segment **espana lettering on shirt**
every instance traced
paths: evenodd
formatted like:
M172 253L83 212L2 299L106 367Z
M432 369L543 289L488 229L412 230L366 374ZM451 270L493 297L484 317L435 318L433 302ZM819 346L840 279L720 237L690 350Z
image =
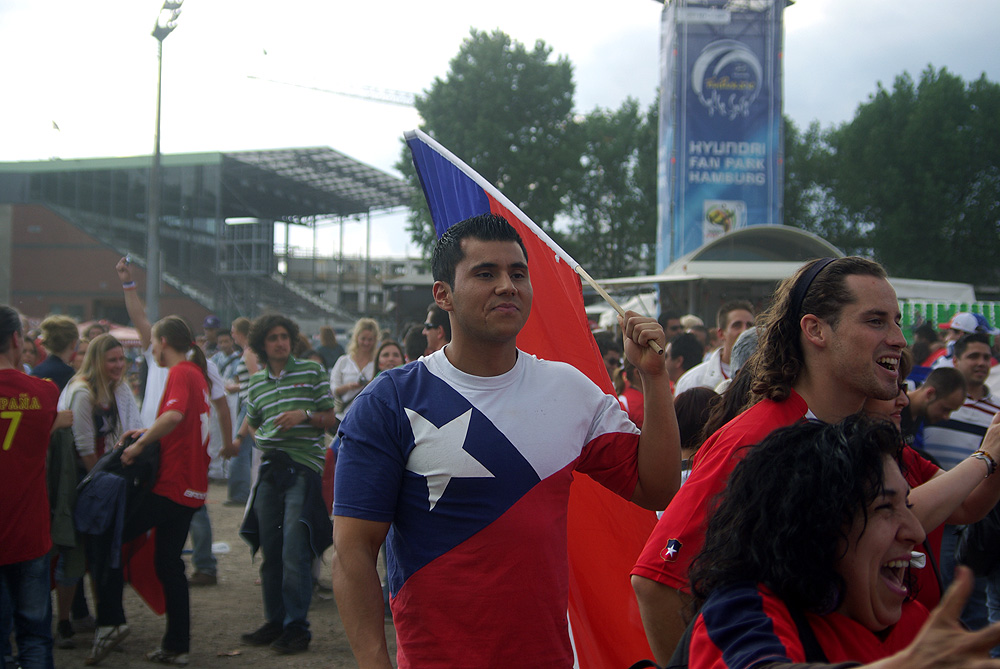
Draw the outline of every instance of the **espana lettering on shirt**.
M36 396L31 396L26 393L22 393L15 397L0 397L0 411L9 410L17 410L21 411L30 410L41 410L41 405L39 400Z

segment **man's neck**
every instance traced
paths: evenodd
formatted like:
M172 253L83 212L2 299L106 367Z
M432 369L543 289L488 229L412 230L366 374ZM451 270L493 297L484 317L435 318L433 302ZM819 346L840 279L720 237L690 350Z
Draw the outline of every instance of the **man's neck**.
M967 393L970 398L976 401L983 399L988 394L985 384L972 385L967 385Z
M792 385L793 389L803 398L811 411L818 419L826 423L837 423L851 415L858 413L862 408L866 398L846 389L830 388L829 378L825 384L819 379L815 379L804 370Z
M452 365L461 371L474 376L488 377L501 375L511 370L515 365L517 358L516 341L500 343L485 342L465 343L453 339L444 349L444 353Z
M726 365L730 365L731 355L731 349L727 349L724 345L720 350L720 359L722 363Z
M291 358L290 357L280 361L268 361L268 368L272 376L276 377L280 377Z

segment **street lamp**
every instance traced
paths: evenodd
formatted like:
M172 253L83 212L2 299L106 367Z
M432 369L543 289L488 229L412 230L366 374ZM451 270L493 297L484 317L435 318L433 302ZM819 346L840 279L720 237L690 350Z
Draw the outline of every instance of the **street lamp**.
M156 108L153 156L149 183L147 221L148 228L147 239L147 277L146 310L150 320L154 322L159 319L160 255L159 227L162 180L160 168L160 125L163 40L176 28L176 23L181 11L182 0L165 0L156 21L152 34L158 41L158 67Z

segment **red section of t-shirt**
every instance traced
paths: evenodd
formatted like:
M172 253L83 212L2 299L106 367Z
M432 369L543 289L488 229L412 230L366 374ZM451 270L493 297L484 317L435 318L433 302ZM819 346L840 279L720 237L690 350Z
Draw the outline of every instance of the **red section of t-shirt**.
M157 416L169 411L177 411L183 414L183 419L171 432L160 439L160 461L158 478L152 492L185 506L197 508L204 504L208 488L208 469L210 458L208 453L209 421L208 387L201 369L191 361L182 361L170 369Z
M38 558L50 550L50 511L45 477L47 453L52 425L55 419L59 390L52 381L31 377L16 369L0 369L0 566Z
M915 568L910 568L910 574L916 577L916 600L920 602L929 610L934 608L938 603L942 594L938 580L929 557L925 566L919 569ZM921 456L909 446L905 446L902 453L902 461L904 477L911 487L916 487L930 480L941 469ZM927 532L926 541L931 550L934 563L940 566L940 554L944 528L943 524ZM914 549L923 551L922 547L918 546Z
M707 519L715 499L725 486L734 467L744 454L743 447L757 444L776 428L791 425L804 416L809 408L800 395L793 391L787 400L780 402L764 399L722 427L703 444L696 455L692 472L668 506L650 536L631 573L685 591L689 590L688 573L690 563L702 548ZM672 551L666 552L668 542L672 543Z

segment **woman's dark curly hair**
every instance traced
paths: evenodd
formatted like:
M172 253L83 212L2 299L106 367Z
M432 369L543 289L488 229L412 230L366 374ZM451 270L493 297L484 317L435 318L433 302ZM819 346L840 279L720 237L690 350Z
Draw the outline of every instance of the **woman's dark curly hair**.
M733 472L708 525L704 547L691 566L690 577L693 594L702 602L717 588L739 582L762 583L788 604L810 612L826 613L837 608L844 585L834 566L847 550L847 532L860 512L866 527L868 506L884 489L884 457L899 459L901 441L893 425L856 414L835 425L806 421L774 431L758 445L752 447Z
M877 263L863 258L851 256L832 260L822 259L809 262L780 284L768 309L756 319L759 336L758 349L747 363L754 377L752 389L756 399L767 398L780 402L789 396L792 384L802 369L804 357L800 340L800 321L805 314L812 314L827 321L835 329L843 307L854 302L856 297L847 285L846 278L851 275L860 275L887 278L884 269ZM809 282L810 270L823 262L828 262Z

